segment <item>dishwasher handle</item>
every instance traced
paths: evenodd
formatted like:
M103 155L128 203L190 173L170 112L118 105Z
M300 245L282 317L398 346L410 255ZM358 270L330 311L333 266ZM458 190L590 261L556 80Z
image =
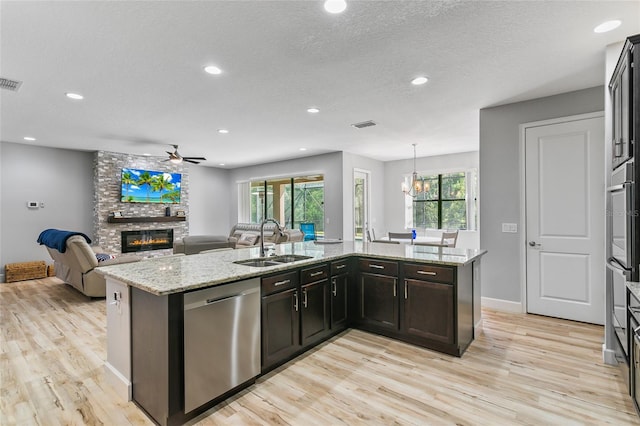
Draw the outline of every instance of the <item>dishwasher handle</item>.
M258 285L246 286L239 288L212 288L193 293L185 294L184 298L184 311L209 306L235 298L241 297L260 292L259 281L257 281ZM237 284L231 284L232 286Z
M223 297L217 298L207 299L205 303L205 305L210 305L234 298L244 296L251 293L242 292L244 293L240 293Z

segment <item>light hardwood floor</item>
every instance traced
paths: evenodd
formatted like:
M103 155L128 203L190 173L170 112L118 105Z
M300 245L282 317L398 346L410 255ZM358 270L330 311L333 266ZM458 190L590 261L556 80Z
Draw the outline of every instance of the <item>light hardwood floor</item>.
M602 327L532 315L508 314L485 310L483 330L461 359L441 354L356 330L349 330L262 378L254 385L190 423L199 425L244 424L266 425L411 424L505 425L640 424L617 369L603 364L601 359ZM104 381L103 365L106 355L105 300L90 300L55 278L0 285L0 425L145 425L153 423L133 404L121 401Z

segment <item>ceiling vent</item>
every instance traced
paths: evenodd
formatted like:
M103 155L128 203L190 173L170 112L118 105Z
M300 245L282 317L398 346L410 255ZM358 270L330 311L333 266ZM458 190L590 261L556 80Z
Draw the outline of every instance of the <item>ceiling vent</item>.
M16 92L21 87L22 83L21 81L13 80L5 78L0 77L0 88Z
M351 126L352 126L359 129L376 125L376 123L370 120L368 121L361 122L359 123L351 124Z

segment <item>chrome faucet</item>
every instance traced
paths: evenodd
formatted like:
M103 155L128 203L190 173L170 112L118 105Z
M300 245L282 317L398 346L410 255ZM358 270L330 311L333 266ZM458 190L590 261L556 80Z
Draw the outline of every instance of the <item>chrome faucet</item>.
M276 225L276 230L274 233L277 231L280 235L282 235L282 231L280 225L275 219L271 218L266 218L261 222L260 229L260 257L265 257L264 240L264 225L268 222L272 222Z

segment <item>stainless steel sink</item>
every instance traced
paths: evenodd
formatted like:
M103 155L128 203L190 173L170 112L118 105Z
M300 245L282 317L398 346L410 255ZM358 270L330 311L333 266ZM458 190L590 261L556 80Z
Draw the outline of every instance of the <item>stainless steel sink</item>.
M299 255L293 254L289 254L291 255L283 255L270 257L269 260L282 263L290 263L301 260L309 259L312 257L310 256Z
M278 266L284 264L291 263L296 261L303 260L311 258L311 256L297 255L293 254L291 255L284 255L268 257L261 258L257 258L235 261L233 263L247 266L258 267Z
M237 261L232 262L241 265L256 267L278 266L283 264L281 263L283 262L277 262L261 258L257 258L253 259L249 259Z

